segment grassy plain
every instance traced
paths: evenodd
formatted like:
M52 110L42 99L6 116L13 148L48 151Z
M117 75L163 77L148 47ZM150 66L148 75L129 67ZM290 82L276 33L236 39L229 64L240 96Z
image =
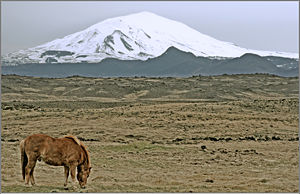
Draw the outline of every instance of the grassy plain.
M56 79L13 76L2 76L1 167L1 192L298 192L299 175L298 134L299 86L298 78L285 78L268 75L258 74L256 75L228 75L204 77L178 78L95 78L73 77ZM25 187L21 175L19 144L20 140L34 133L44 133L57 138L67 134L74 134L86 144L90 151L93 169L85 190L71 188L63 190L63 167L55 167L39 162L35 170L36 187Z

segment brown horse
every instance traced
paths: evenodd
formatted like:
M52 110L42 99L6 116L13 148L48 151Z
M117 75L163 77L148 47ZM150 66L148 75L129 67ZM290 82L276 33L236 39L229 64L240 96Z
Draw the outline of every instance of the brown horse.
M78 140L75 136L69 135L65 136L61 138L53 138L47 135L41 134L35 134L30 136L29 136L20 142L21 154L22 172L23 180L25 180L25 185L29 185L29 179L32 185L36 184L35 183L33 175L35 165L37 160L41 161L42 160L47 164L57 166L64 166L65 181L64 186L67 187L67 182L70 170L71 176L74 186L75 182L75 178L76 166L77 168L77 179L81 188L85 188L85 186L91 170L91 166L89 153L83 143Z

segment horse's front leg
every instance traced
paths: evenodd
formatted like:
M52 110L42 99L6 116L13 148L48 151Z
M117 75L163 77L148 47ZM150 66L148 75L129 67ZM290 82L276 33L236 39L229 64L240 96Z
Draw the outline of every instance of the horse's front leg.
M65 180L64 187L67 188L68 179L69 173L69 169L71 169L67 166L64 166L64 170Z
M76 171L76 167L77 166L73 165L71 166L70 167L70 171L72 180L73 188L76 188L76 181L75 177Z

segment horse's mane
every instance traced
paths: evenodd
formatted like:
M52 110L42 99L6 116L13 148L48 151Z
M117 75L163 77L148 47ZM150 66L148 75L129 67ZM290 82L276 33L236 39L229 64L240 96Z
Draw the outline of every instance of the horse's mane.
M80 145L82 149L83 149L87 157L86 158L86 162L89 169L90 167L90 156L88 150L87 150L85 145L84 144L80 142L81 144Z
M80 140L76 137L72 135L67 135L63 137L66 138L74 140L73 141L79 145L81 145L81 144Z
M88 150L87 150L85 145L76 137L72 135L67 135L63 137L70 139L71 139L76 143L82 147L80 148L82 148L86 155L86 161L84 162L86 162L89 169L90 165L90 156Z

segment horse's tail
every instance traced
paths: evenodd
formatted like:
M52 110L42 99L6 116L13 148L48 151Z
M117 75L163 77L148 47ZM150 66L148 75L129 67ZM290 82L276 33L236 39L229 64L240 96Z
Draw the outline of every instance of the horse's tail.
M25 180L25 168L28 162L28 160L27 156L25 152L25 140L23 140L20 142L21 158L22 172L23 180Z

